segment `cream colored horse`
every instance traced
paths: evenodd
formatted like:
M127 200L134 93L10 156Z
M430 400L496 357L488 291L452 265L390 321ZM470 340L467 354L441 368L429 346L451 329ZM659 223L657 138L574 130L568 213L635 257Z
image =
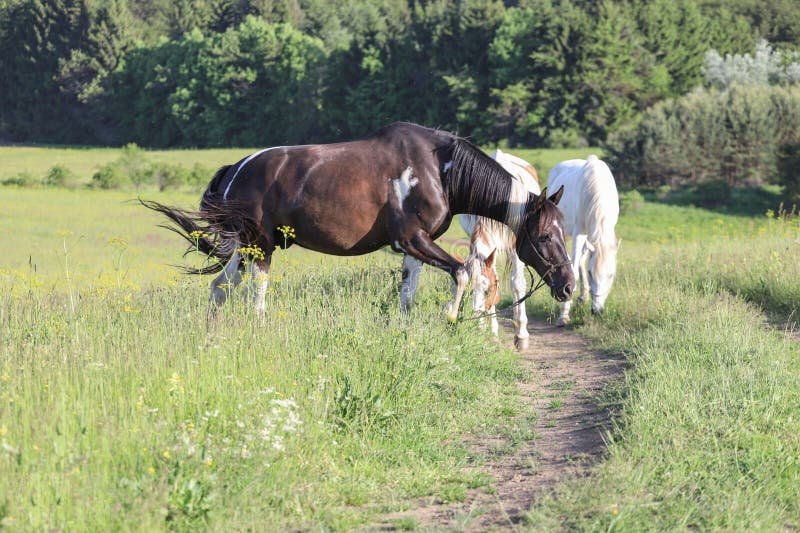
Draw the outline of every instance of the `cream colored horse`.
M608 166L593 154L585 160L570 160L559 163L550 172L547 186L553 189L564 186L564 194L558 206L565 218L564 232L572 236L572 253L573 271L576 281L580 280L581 292L577 302L582 303L590 292L593 313L602 313L616 275L616 255L620 243L615 237L615 228L619 214L619 200L614 178ZM561 304L561 312L557 324L562 326L570 323L569 312L572 304L570 300Z

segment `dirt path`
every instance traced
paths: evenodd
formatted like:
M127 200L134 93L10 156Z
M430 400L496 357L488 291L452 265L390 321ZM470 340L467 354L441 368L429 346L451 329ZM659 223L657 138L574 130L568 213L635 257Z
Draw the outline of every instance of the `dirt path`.
M534 321L528 326L531 333L530 347L521 354L529 376L525 381L518 383L525 401L530 402L538 416L534 430L534 438L521 444L510 453L498 453L503 449L504 439L498 436L472 443L477 455L487 458L480 469L490 474L494 480L489 487L471 491L464 502L444 505L432 499L419 501L417 506L405 512L389 516L372 530L393 530L397 524L411 522L422 529L481 531L489 529L513 529L538 495L569 477L585 475L604 450L604 435L609 426L609 411L596 404L597 395L609 381L621 376L623 364L619 357L612 357L589 350L585 341L578 335L568 330L558 329L543 322ZM501 332L503 342L512 345L510 328Z

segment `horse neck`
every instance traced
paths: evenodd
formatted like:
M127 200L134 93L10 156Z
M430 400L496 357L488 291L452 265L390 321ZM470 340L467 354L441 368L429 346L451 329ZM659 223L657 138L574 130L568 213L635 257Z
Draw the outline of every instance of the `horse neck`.
M505 225L515 233L519 230L525 213L529 197L529 193L524 186L509 176L499 189L508 191L504 199L492 198L484 198L479 195L474 194L474 191L466 191L461 194L455 194L451 201L451 212L455 213L477 215ZM490 224L490 228L494 226Z

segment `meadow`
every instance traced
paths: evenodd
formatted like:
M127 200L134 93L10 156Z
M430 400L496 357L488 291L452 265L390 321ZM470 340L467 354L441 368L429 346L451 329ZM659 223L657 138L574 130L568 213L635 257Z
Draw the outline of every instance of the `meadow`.
M530 424L538 415L521 401L514 381L537 378L523 372L517 356L470 323L447 324L441 308L449 295L449 279L425 268L418 305L408 317L399 314L400 255L386 252L342 260L294 249L275 254L265 320L260 322L237 297L211 325L205 319L208 280L181 276L169 265L182 262L180 239L158 227L158 219L132 201L136 192L2 187L0 191L0 230L5 251L0 269L0 522L9 529L144 530L317 528L343 530L371 524L383 514L407 508L414 497L432 495L442 501L460 501L472 487L490 490L491 479L471 467L485 459L464 444L464 437L503 433L514 443L531 438ZM574 329L599 348L626 356L626 377L607 390L602 400L617 413L606 456L591 477L565 483L553 495L535 503L523 527L590 530L699 529L791 530L800 527L800 394L797 387L800 347L790 334L800 299L800 226L797 217L735 215L645 201L625 205L617 233L622 237L617 283L602 318L576 308ZM54 164L72 165L84 177L113 150L43 149L33 157L5 157L19 148L0 148L0 168L40 173ZM163 153L174 162L215 166L248 154L243 150ZM589 154L588 150L518 152L544 171L559 160ZM197 192L144 190L143 197L185 206L196 205ZM552 318L558 309L546 295L538 294L527 304L534 317ZM463 235L455 225L444 238L451 248ZM75 150L74 161L60 156Z

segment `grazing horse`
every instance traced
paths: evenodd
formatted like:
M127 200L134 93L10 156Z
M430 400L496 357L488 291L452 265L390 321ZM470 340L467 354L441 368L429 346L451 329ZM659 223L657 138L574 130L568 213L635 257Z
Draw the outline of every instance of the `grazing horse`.
M590 292L592 313L602 313L616 274L616 257L620 241L616 240L615 229L619 214L619 200L614 178L608 166L594 155L590 155L586 160L570 160L559 163L550 171L548 183L552 187L563 187L565 192L559 206L564 216L565 232L572 235L573 252L572 256L574 277L581 280L581 292L578 302L582 303ZM570 299L562 303L557 325L563 326L569 323L569 312L572 303ZM588 254L588 261L583 260Z
M263 316L268 271L274 249L296 245L322 253L345 256L367 254L389 244L395 251L448 272L453 279L453 298L447 309L448 318L456 320L461 297L469 278L465 267L433 242L448 229L453 216L461 212L481 215L510 225L516 236L516 251L524 262L534 267L547 283L555 300L564 301L572 295L574 279L560 227L564 219L556 205L563 190L550 197L533 195L517 184L505 170L470 142L452 134L408 123L393 123L360 140L341 143L267 148L219 170L207 187L198 212L189 212L153 202L143 204L165 215L174 223L173 229L191 243L191 248L217 260L206 267L186 271L201 274L222 272L211 284L210 311L224 303L230 288L240 282L244 262L250 270L255 284L255 310ZM253 261L242 261L245 253L254 255Z
M499 329L495 306L500 301L495 256L499 253L507 257L511 268L510 278L513 301L517 301L524 296L527 288L524 263L518 257L514 249L514 235L508 227L491 219L472 215L460 215L459 220L463 229L470 237L470 252L466 262L472 278L473 286L473 308L477 314L489 313L491 332L496 335ZM491 157L499 163L530 193L537 194L541 192L535 168L523 159L497 149ZM513 307L513 319L515 327L515 344L522 350L527 346L529 335L527 328L527 317L524 302Z

